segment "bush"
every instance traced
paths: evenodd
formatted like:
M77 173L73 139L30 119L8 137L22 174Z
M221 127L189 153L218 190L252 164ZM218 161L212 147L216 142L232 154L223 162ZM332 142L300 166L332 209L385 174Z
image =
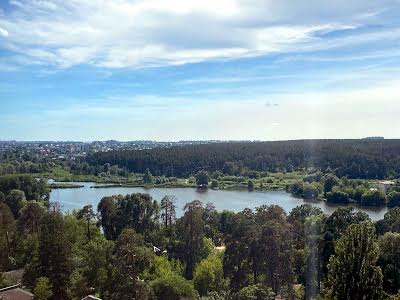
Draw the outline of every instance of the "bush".
M248 189L251 190L255 189L254 188L254 184L253 180L248 180L248 184L246 185L248 185Z
M211 183L211 188L213 189L217 189L218 187L218 180L214 179L213 179Z
M203 170L201 170L195 175L196 181L197 186L200 186L207 187L209 179L209 176L207 172Z
M245 287L238 292L234 298L236 300L271 300L275 299L275 294L273 293L271 288L259 284L257 285L252 285Z
M366 193L363 194L361 198L361 205L368 206L380 206L385 205L386 201L386 197L384 192L376 190L377 191L370 191Z
M197 295L192 283L180 276L175 274L171 274L171 275L154 280L150 285L157 299L162 300L179 300L183 298L190 299L196 299Z
M327 193L327 201L331 203L338 203L345 204L349 203L349 195L346 193L341 191L335 190L334 191Z
M194 272L193 279L194 286L201 296L205 296L212 292L218 292L224 289L224 284L225 282L224 277L222 260L219 256L215 255L210 255L209 257L201 261L196 267Z
M53 294L52 290L52 286L48 278L46 277L39 277L37 281L34 289L33 292L35 296L35 299L40 300L46 300L51 298Z
M303 187L303 197L306 199L313 199L313 200L317 199L319 195L319 191L317 187L313 184L307 183L305 183Z
M301 197L303 196L304 186L303 182L299 181L294 183L290 186L290 189L291 193L295 196Z

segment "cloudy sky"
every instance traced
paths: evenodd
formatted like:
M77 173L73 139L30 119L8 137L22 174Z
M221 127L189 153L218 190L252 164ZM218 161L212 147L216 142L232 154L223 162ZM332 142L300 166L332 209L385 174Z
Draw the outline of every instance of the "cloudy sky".
M68 0L0 0L0 140L79 140L116 139L123 140L152 139L156 140L243 139L275 140L309 138L355 138L377 135L399 139L400 115L400 0L298 0L198 0Z

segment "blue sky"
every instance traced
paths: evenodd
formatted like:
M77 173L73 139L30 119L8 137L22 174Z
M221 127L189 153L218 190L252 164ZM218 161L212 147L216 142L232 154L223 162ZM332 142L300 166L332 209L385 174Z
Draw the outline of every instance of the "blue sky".
M0 140L84 140L113 139L126 140L147 139L160 140L241 139L274 140L308 138L356 138L375 135L399 139L400 112L400 0L365 1L361 0L309 1L229 0L210 1L172 0L86 0L0 0Z

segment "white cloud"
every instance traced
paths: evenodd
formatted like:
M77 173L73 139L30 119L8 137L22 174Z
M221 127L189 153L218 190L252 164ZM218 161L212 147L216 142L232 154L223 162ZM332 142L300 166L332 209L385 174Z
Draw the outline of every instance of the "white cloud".
M314 1L226 0L213 1L181 0L119 0L115 1L101 0L11 0L14 9L0 20L0 35L9 37L9 43L3 46L40 63L64 68L79 64L89 64L109 68L137 67L175 65L217 59L228 59L278 53L310 51L383 40L389 36L392 40L400 37L400 32L388 28L378 33L366 33L328 39L323 36L338 30L347 31L379 22L391 22L380 18L380 14L390 10L385 7L399 9L399 4L392 0L383 0L378 3L368 2L360 0L349 1L339 0Z
M9 34L8 31L0 27L0 36L7 37L8 37Z

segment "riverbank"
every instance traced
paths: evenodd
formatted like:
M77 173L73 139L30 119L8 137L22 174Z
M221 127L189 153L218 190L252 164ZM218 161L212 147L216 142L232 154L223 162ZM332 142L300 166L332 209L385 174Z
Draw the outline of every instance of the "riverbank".
M70 172L67 168L59 167L55 167L49 172L35 175L47 179L52 179L59 183L67 182L71 183L76 182L93 182L102 186L96 186L96 188L123 187L165 188L196 188L197 186L194 177L183 178L155 176L152 184L145 184L143 181L143 174L130 174L126 177L107 174L102 176L88 175L77 175ZM216 179L218 185L213 189L230 190L248 190L249 179L253 184L252 190L258 191L283 190L289 185L303 178L304 172L293 172L268 173L268 175L261 178L252 178L241 176L233 176L223 175Z
M55 183L49 184L49 187L52 189L70 189L83 188L84 186L85 185L80 185L72 183L62 183L59 182Z

